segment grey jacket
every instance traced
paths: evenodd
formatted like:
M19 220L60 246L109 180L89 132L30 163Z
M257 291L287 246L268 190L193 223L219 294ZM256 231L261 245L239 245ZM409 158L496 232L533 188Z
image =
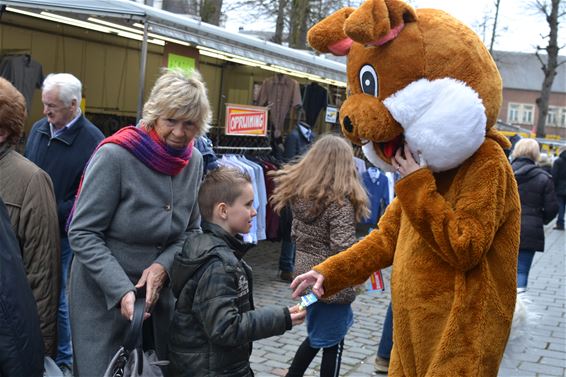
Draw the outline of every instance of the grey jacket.
M249 359L251 352L252 341L280 334L291 328L291 319L287 307L265 307L254 311L252 274L251 268L241 259L250 247L239 239L229 234L218 225L203 222L203 234L190 235L182 251L175 259L173 270L172 290L178 299L170 332L169 353L171 362L168 372L168 377L249 377L253 375L250 369Z
M144 269L155 263L162 264L170 275L174 255L180 251L188 232L200 230L200 216L197 199L202 173L202 155L194 148L190 162L177 176L173 177L154 172L126 150L114 144L106 144L97 151L86 169L83 185L69 230L69 238L75 257L72 264L70 286L70 307L75 374L81 376L100 376L123 340L129 323L120 315L120 300L126 293L133 290ZM166 347L169 324L173 314L174 300L169 287L165 285L151 315L156 350L160 359L167 358Z

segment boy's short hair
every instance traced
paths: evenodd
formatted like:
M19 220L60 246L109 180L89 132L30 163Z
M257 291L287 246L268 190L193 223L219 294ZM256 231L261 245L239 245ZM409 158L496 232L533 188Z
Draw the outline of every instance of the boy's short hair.
M252 184L250 176L246 173L236 169L224 167L220 168L210 171L205 177L200 187L198 197L199 208L203 219L210 222L212 220L214 208L218 203L225 203L231 206L242 193L244 184Z

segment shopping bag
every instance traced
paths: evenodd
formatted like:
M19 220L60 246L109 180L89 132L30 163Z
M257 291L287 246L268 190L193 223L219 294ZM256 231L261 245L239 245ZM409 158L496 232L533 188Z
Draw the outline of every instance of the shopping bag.
M47 355L44 359L44 377L63 377L63 372L59 368L55 362L48 356Z
M159 361L156 354L153 350L143 352L142 345L142 330L145 302L145 298L141 297L136 299L133 318L123 346L118 350L107 367L104 377L163 377L164 375L160 367L168 365L168 361Z

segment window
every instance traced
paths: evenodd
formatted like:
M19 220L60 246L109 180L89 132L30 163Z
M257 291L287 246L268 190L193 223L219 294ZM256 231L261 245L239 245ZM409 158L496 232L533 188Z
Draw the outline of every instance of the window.
M515 123L519 121L519 117L520 105L518 104L509 104L508 117L508 122L511 123Z
M562 127L566 128L566 107L562 107L564 108L561 108L560 117L560 121L558 125L560 127Z
M549 106L547 115L546 124L546 125L553 126L557 126L558 121L557 123L558 118L559 108Z
M527 124L533 124L534 112L534 106L532 105L522 105L522 123Z
M508 123L525 124L532 125L534 122L534 117L535 107L533 104L513 103L509 103L508 110Z

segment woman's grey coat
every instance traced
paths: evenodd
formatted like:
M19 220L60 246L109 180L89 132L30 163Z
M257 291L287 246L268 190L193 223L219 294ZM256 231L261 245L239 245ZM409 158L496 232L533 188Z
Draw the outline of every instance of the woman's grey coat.
M106 144L95 153L86 170L82 189L69 230L69 238L74 255L71 271L70 296L70 310L75 376L102 376L112 356L121 345L129 324L120 314L120 300L126 293L133 290L144 269L155 262L163 265L170 275L174 257L182 248L187 232L200 230L200 215L197 198L203 170L201 154L194 147L190 162L177 176L172 177L155 172L142 163L128 151L115 144ZM174 310L174 299L168 284L161 291L159 300L153 309L152 316L156 350L160 359L165 359L169 326Z

